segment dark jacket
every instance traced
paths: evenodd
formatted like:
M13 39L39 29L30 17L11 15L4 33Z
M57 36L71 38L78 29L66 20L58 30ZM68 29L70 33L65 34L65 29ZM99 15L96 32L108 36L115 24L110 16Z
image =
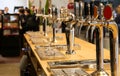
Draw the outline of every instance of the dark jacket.
M36 16L34 15L28 15L26 16L25 17L25 25L26 23L25 27L26 31L38 31L39 29L39 24L37 20L36 21Z
M115 22L118 24L120 24L120 14L118 14L115 19Z

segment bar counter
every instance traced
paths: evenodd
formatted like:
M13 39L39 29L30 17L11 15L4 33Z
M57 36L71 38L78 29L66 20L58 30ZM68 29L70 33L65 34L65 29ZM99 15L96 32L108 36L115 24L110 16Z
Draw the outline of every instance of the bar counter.
M44 44L40 45L42 44L34 44L31 40L29 35L28 34L24 34L24 36L26 40L26 41L31 49L29 52L29 55L31 60L33 64L35 69L38 76L42 75L42 76L46 75L44 76L51 76L50 67L48 64L48 62L56 61L60 61L73 60L87 60L92 59L96 60L96 49L95 45L83 40L79 39L80 38L75 38L75 44L79 45L79 47L75 48L74 47L75 53L76 54L72 54L70 55L66 54L66 50L59 51L63 54L64 54L65 58L62 58L58 59L60 58L56 59L58 58L52 59L41 59L36 51L36 47L35 47L36 45L43 46L44 46ZM58 33L57 32L56 37L61 37L63 39L58 39L56 38L57 42L51 44L54 45L66 45L66 41L65 34L63 33ZM105 49L104 50L104 59L110 59L110 54L109 50ZM110 69L108 69L104 68L104 69L109 75L110 76L111 76ZM87 70L86 72L90 74L95 71L92 70L91 72L91 70L89 71ZM49 33L47 37L52 37L52 35L49 35ZM120 54L119 56L119 65L120 63ZM42 70L42 72L39 70L39 66ZM44 75L40 74L43 73L44 72ZM118 68L120 69L120 67ZM120 74L120 70L119 71Z

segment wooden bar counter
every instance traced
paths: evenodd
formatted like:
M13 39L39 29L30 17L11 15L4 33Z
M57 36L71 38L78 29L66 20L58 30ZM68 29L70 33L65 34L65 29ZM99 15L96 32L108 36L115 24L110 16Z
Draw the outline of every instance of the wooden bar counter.
M58 58L54 59L52 59L48 60L50 59L45 59L45 60L40 58L37 52L36 51L36 47L34 46L39 45L41 46L41 44L36 44L32 43L31 39L30 41L30 36L27 34L24 35L24 36L27 42L31 49L30 53L29 54L29 55L34 66L38 76L40 76L40 74L43 72L40 72L39 71L38 67L39 65L42 69L42 70L44 73L44 75L41 75L42 76L51 76L51 73L48 68L50 68L50 65L49 67L48 62L54 61L58 61L73 60L83 60L94 59L95 61L96 57L96 49L95 45L83 40L79 39L80 38L75 38L75 44L81 45L77 48L73 48L75 49L75 54L70 55L66 54L66 50L60 51L63 55L64 53L65 58L57 59ZM58 39L56 43L52 43L52 45L66 45L66 41L65 34L61 34L57 33L56 36L58 37L62 37L62 39ZM104 59L110 59L110 54L109 50L104 49ZM109 75L110 76L111 76L110 70L106 69L105 70ZM93 70L92 71L88 71L86 72L90 74L94 71ZM51 37L51 35L46 36L49 37ZM119 60L119 65L120 63L120 59ZM120 69L119 72L120 74ZM120 58L120 54L119 57Z

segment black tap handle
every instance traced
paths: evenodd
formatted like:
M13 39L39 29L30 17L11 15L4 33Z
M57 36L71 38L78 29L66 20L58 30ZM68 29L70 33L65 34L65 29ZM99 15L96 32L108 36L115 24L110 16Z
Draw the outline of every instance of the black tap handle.
M94 2L92 0L90 3L90 16L92 17L94 14Z
M87 2L85 2L84 7L84 12L86 18L89 14L89 7Z

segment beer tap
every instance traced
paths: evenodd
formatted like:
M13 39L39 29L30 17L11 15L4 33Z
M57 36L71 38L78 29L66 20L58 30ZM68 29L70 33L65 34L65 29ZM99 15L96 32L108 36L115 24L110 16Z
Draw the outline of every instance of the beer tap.
M66 29L66 37L67 45L67 49L66 54L74 54L75 52L73 48L74 46L74 26L76 22L77 21L72 21L68 23Z
M111 7L108 5L106 5L104 9L104 14L103 14L106 20L104 23L104 24L105 25L101 24L104 25L101 27L103 28L103 26L105 26L109 31L110 41L110 57L111 63L110 61L111 65L111 70L110 68L111 72L111 76L119 76L119 68L118 61L119 63L118 59L119 59L118 53L119 55L118 48L118 28L116 23L114 22L110 22L110 20L112 16L111 12L112 13ZM98 43L96 43L96 54L97 64L97 71L93 72L92 75L93 76L108 76L108 75L103 69L103 56L101 55L104 55L102 50L103 46L103 40L102 40L101 44L102 42L102 47L100 47L100 43L99 42L101 41L99 37L102 36L102 39L103 37L103 35L100 35L103 33L103 29L100 31L98 29L96 32L96 42L98 41ZM109 9L109 16L106 14L108 11ZM101 18L102 20L103 22L103 18ZM103 11L102 9L101 11ZM97 34L98 33L100 34Z
M120 75L119 70L119 64L118 66L119 61L117 60L119 60L119 56L117 55L119 55L118 44L119 44L118 41L118 28L117 24L113 21L112 22L113 13L112 15L113 10L112 12L112 7L108 4L107 4L104 9L104 11L103 15L106 21L105 22L105 28L106 26L109 31L110 45L110 57L111 63L110 61L111 65L111 76L120 76L119 73Z
M57 20L65 21L67 26L66 27L66 33L65 31L66 37L67 49L66 54L74 54L75 53L73 49L74 43L74 26L76 22L75 20L74 22L75 18L75 17L73 13L68 13L68 16L65 18L57 18Z
M97 63L96 71L95 71L90 75L95 76L109 76L108 73L104 70L103 63L104 58L103 54L104 56L103 45L103 25L104 25L102 21L103 21L103 17L102 19L103 15L102 11L103 13L103 7L102 9L103 5L101 3L100 8L99 12L100 10L101 22L96 24L97 23L92 23L89 25L93 25L96 27L92 29L91 35L93 36L93 30L95 30L96 34L96 65Z
M118 28L116 23L114 22L107 22L107 28L109 29L110 39L110 53L111 67L111 76L119 76L119 61L118 60L119 58L118 53L119 55L118 44L119 44L118 41Z
M57 42L56 39L56 28L57 16L57 8L54 6L52 6L52 15L53 25L52 23L53 31L53 42Z
M74 54L76 52L73 50L74 42L74 26L76 23L75 19L75 15L72 13L68 13L67 17L65 18L57 18L57 20L61 21L65 21L67 26L66 26L65 30L66 28L66 33L65 31L66 37L67 49L66 54Z
M104 71L103 64L104 55L103 57L104 54L103 49L103 24L99 23L101 24L96 24L95 26L97 27L95 28L96 34L96 58L97 66L97 70L92 73L91 75L94 76L108 76L108 73ZM92 25L92 24L91 23L91 25Z
M44 36L47 36L47 18L52 18L52 15L50 14L46 15L42 14L36 14L36 16L43 17L43 28Z

